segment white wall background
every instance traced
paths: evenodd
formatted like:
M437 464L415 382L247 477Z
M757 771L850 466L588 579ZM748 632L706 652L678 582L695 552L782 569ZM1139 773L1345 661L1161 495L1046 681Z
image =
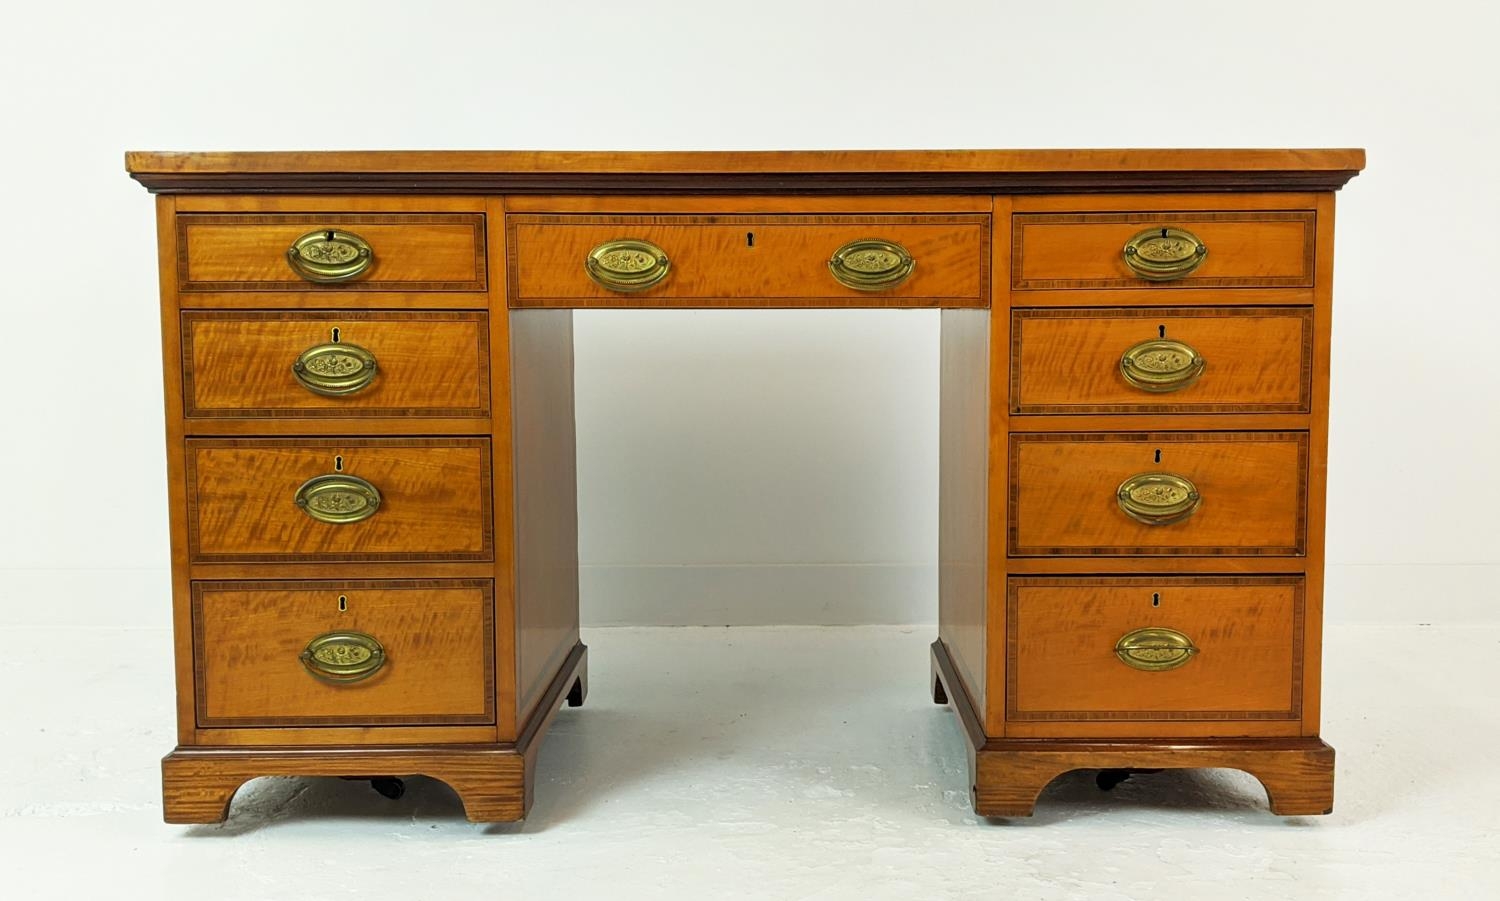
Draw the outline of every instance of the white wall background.
M12 4L0 29L4 276L0 280L0 623L79 622L161 626L167 622L167 536L151 201L121 170L124 149L515 148L628 149L1215 146L1366 146L1371 167L1341 195L1329 506L1330 618L1419 622L1495 619L1500 559L1497 376L1500 112L1496 6L1485 2L1199 4L1138 15L1118 2L662 2L187 3ZM577 321L581 506L586 617L593 622L931 621L935 616L937 324L930 312L580 314Z

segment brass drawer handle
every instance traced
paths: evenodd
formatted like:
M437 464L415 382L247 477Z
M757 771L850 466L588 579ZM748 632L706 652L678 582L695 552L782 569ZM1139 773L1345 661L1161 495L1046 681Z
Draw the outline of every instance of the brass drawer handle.
M1184 278L1197 269L1205 259L1208 249L1195 235L1184 229L1160 227L1146 230L1134 236L1124 245L1123 254L1126 265L1141 278L1153 281L1169 281Z
M1184 342L1162 339L1142 342L1131 347L1122 355L1119 365L1121 375L1131 385L1147 392L1164 393L1181 390L1194 384L1203 373L1207 361L1193 348Z
M373 249L364 239L350 232L328 229L322 229L304 235L296 240L287 251L288 262L293 271L306 280L317 283L332 283L348 281L356 278L368 270L374 260Z
M849 288L862 291L881 291L896 287L905 282L913 273L915 261L908 251L898 243L876 239L861 239L846 244L835 251L828 263L830 271L838 282Z
M301 663L311 675L324 681L337 684L354 683L371 677L384 666L388 658L380 642L370 635L353 631L324 633L311 640L299 656Z
M1160 627L1148 627L1132 631L1121 637L1115 645L1115 654L1124 664L1138 670L1153 672L1160 672L1178 668L1190 662L1199 650L1185 634L1176 630Z
M342 473L332 473L315 477L302 484L294 494L294 502L310 517L321 522L338 525L353 523L368 519L378 511L381 501L380 493L373 484L360 478Z
M306 349L292 364L293 373L298 383L311 392L326 396L342 396L356 393L367 387L377 375L377 362L372 353L356 345L341 343L325 343Z
M1153 526L1168 525L1184 521L1195 513L1201 504L1201 497L1195 485L1184 477L1164 472L1139 473L1123 481L1117 491L1118 505L1125 514L1142 523Z
M594 247L585 259L585 270L591 280L609 290L626 293L645 291L663 281L670 273L670 260L662 248L650 242L637 239L620 239L606 242Z

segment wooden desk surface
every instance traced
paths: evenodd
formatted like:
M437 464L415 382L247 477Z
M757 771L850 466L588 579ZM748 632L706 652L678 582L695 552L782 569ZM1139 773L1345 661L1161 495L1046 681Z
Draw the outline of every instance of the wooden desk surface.
M329 192L608 193L615 192L734 193L765 191L816 193L1015 193L1104 190L1332 190L1342 186L1365 166L1363 149L1033 149L1027 150L729 151L390 151L127 152L126 171L155 193L186 193L232 191Z

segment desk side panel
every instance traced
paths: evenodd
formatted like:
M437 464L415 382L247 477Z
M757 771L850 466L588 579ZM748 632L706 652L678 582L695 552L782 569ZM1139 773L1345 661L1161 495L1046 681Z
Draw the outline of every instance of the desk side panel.
M990 310L947 310L941 312L940 369L939 578L939 638L944 644L975 709L985 710L986 684L986 489L989 415L989 346Z
M579 639L579 583L572 311L567 309L512 310L509 314L513 449L514 453L516 722L521 729Z

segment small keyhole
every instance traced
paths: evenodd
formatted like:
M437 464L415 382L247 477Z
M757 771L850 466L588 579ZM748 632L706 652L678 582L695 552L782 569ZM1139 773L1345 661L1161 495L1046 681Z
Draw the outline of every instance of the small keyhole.
M332 343L340 343L341 329L338 327L333 327L331 331L331 339Z
M336 455L334 459L334 467L336 472L342 471L344 463L344 458L340 455Z
M1162 452L1159 448L1155 450L1154 457L1154 462L1159 464L1161 461Z
M1159 325L1159 338L1165 338L1165 325Z
M1160 237L1164 238L1168 237L1168 228L1162 227L1160 233Z
M347 612L347 596L341 594L338 598L338 608L340 613Z
M1153 593L1152 598L1152 607L1160 607L1160 593Z
M334 240L334 231L329 230L325 232L325 238L330 242ZM1163 233L1165 236L1165 231Z
M747 247L754 247L754 239L755 237L753 232L747 232L746 238L747 240Z

